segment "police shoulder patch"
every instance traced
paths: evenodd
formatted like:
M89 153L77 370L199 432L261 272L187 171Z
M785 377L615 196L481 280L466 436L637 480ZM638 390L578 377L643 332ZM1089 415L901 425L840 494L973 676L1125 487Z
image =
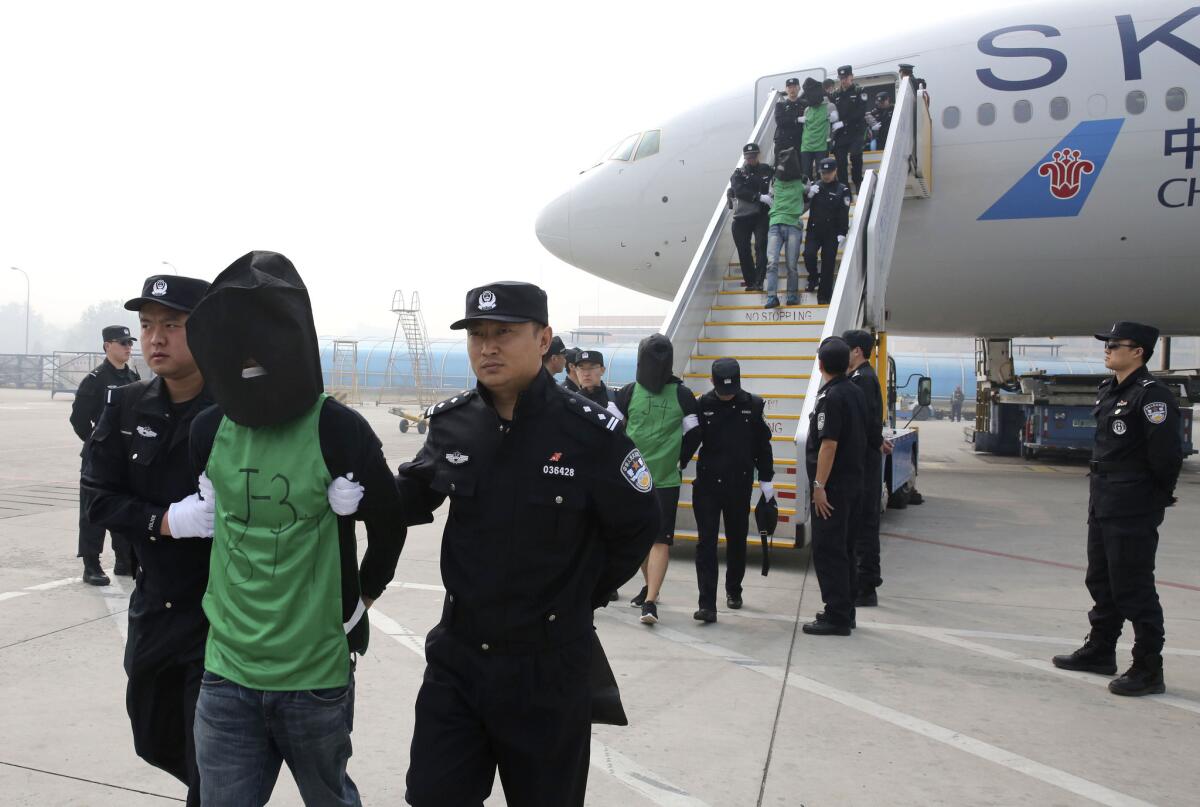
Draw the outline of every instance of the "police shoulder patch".
M426 410L425 417L432 417L439 414L442 414L463 404L472 398L475 394L473 390L466 390L453 397L433 405Z
M653 489L653 480L646 462L638 449L634 448L624 457L620 468L622 475L631 486L640 493L650 493Z
M603 408L589 400L575 393L567 392L567 409L588 422L595 427L608 431L615 431L621 426L621 421L614 417Z
M1168 413L1168 408L1166 402L1152 402L1143 407L1143 412L1148 421L1152 424L1157 425L1162 423L1166 420Z

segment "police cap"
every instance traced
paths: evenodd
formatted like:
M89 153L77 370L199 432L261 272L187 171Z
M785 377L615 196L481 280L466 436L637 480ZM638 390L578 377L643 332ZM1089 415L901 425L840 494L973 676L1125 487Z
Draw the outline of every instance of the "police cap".
M913 64L905 63L901 63L897 66L901 72L913 73L915 68Z
M744 155L748 155L752 154L756 155L760 153L760 148L757 143L748 143L743 147L742 151Z
M837 171L837 163L835 158L828 157L821 159L818 165L820 172Z
M102 337L104 342L115 341L137 341L136 337L132 337L130 330L127 326L105 326L102 331Z
M566 347L560 336L554 336L547 351L546 356L548 357L563 354L566 352Z
M548 324L548 302L546 292L534 284L514 281L500 281L471 289L466 296L464 317L449 326L454 330L466 329L473 320L489 320L507 322L537 322L543 325Z
M818 357L825 371L835 375L845 372L849 365L850 348L846 341L839 337L833 336L826 339L821 343L818 349Z
M798 78L793 77L787 79L784 86L799 86L800 83Z
M564 351L567 365L573 365L577 363L579 355L582 351L577 347L572 347Z
M155 275L145 279L141 296L126 301L124 308L131 311L138 311L148 303L156 303L172 309L189 313L194 309L209 288L209 282L198 279L174 275Z
M574 363L578 365L585 363L592 363L605 367L603 354L598 350L579 350Z
M851 65L843 65L838 68L837 73L840 79L842 77L853 76L853 69Z
M890 94L886 91L881 91L876 94L875 98L877 102L881 102L885 100L891 100Z
M1127 339L1142 347L1147 351L1153 351L1159 336L1159 330L1152 326L1130 321L1119 321L1114 323L1109 333L1095 333L1095 338L1102 341L1106 341L1114 339Z
M738 392L741 388L740 381L740 366L736 359L727 357L718 359L713 362L711 371L713 384L717 392L724 394L730 394Z

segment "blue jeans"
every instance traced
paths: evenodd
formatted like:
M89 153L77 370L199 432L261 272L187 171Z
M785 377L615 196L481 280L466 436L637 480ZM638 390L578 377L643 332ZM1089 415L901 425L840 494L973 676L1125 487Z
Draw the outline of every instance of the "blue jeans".
M195 746L201 782L201 799L204 804L225 807L260 807L268 802L283 762L289 765L305 807L362 807L358 791L345 769L352 750L350 735L353 726L354 676L346 687L320 690L277 692L251 689L204 671L195 717Z
M781 251L786 250L787 292L789 298L795 298L798 294L798 273L797 266L800 254L803 233L799 227L785 224L770 225L768 232L768 266L766 275L765 290L769 297L777 297L779 259Z

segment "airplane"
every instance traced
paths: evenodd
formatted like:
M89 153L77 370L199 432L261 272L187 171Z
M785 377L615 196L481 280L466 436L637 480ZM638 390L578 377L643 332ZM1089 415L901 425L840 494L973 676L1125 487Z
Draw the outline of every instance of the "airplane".
M888 331L910 335L1010 337L1092 335L1120 318L1153 323L1165 334L1200 335L1200 272L1191 227L1200 224L1200 80L1200 5L1154 0L1137 4L1121 2L1058 2L982 14L866 44L831 45L796 69L773 72L622 140L540 212L535 232L546 249L567 263L629 288L665 299L673 299L760 111L788 77L835 77L838 65L852 64L859 84L873 91L896 82L898 64L911 63L925 83L932 122L932 195L903 204L886 297Z

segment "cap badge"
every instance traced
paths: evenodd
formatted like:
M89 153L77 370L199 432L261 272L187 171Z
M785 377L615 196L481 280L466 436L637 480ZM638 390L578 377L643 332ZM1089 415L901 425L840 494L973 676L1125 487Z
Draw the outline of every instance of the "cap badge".
M168 289L167 281L160 279L153 284L151 291L151 295L158 297L165 296Z
M480 294L478 301L478 310L483 311L493 310L496 307L497 303L495 294L491 290L486 290Z

